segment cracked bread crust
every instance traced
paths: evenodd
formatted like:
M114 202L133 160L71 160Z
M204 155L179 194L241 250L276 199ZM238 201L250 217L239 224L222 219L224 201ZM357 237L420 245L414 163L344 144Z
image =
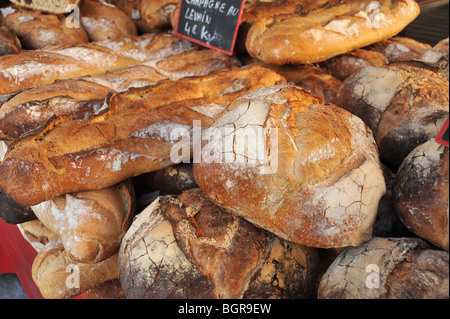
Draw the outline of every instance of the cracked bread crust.
M425 143L418 146L405 158L396 175L393 191L393 200L397 214L410 231L444 249L449 250L449 161L449 153L448 148L435 142L433 138Z
M329 267L321 279L318 291L318 299L423 299L427 298L434 299L449 298L449 276L448 263L449 257L448 252L433 249L424 241L418 238L382 238L376 237L358 247L349 248L340 254Z
M369 128L359 119L341 108L328 104L302 89L290 84L258 89L238 97L205 133L223 130L218 138L204 142L204 153L218 153L226 160L194 163L194 176L199 186L214 203L287 240L308 246L327 248L357 245L370 238L379 200L386 190L384 178L380 166L376 145ZM240 148L236 141L245 138L245 130L251 128L277 131L276 139L269 134L261 136L258 142L265 146L263 157L251 158L253 152ZM227 138L226 129L235 134L233 139ZM226 162L229 155L234 156L233 160ZM223 152L215 145L223 145Z
M135 219L121 246L119 257L120 278L125 296L129 298L223 298L227 299L244 298L298 298L307 297L311 292L317 260L317 255L314 249L286 242L213 204L200 189L191 189L178 196L161 196L140 214Z
M381 160L395 172L408 154L417 146L436 136L448 116L449 102L448 92L449 88L447 79L435 69L421 62L395 62L382 67L367 67L351 76L344 81L337 94L337 104L359 117L369 126L373 133L378 146Z

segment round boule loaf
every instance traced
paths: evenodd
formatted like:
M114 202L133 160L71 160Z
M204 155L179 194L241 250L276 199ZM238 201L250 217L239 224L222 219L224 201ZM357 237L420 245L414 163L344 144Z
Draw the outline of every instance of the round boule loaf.
M448 251L449 247L449 155L448 148L435 142L433 138L425 143L418 146L405 158L397 173L393 189L393 199L397 215L410 230L417 235Z
M194 176L198 185L213 202L286 240L309 246L324 248L358 245L364 241L370 239L379 201L386 188L375 142L369 128L357 117L339 107L325 103L319 98L292 84L286 84L258 89L242 95L229 104L227 109L203 135L202 160L194 163Z
M359 117L369 126L373 133L378 146L381 161L388 166L395 172L408 154L417 146L436 136L447 118L449 113L449 84L446 78L435 68L420 62L396 62L380 67L367 67L353 74L343 82L337 93L337 104Z
M315 280L316 267L318 260L316 249L284 241L213 204L199 188L188 190L177 196L161 196L136 217L122 243L119 253L119 276L123 292L127 299L168 299L175 298L192 299L223 298L227 299L306 298L310 296Z
M424 241L418 238L383 238L375 237L358 247L348 248L337 257L322 277L319 285L318 294L318 299L449 299L449 256L448 252L433 249Z

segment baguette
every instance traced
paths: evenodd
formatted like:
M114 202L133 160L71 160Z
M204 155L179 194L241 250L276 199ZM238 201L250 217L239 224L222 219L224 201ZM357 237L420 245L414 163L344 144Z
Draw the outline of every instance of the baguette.
M395 35L418 16L420 9L415 0L383 0L376 2L364 0L362 1L350 1L316 10L304 15L293 14L289 15L280 15L258 19L249 30L246 40L246 47L249 54L269 64L280 64L295 63L299 64L320 62L330 58L389 38Z
M5 140L11 142L26 135L35 134L49 121L55 116L67 116L72 119L86 119L101 112L106 96L110 93L121 92L133 87L142 87L152 85L164 79L177 80L187 76L202 76L216 70L238 66L238 62L225 54L210 50L193 49L149 64L143 64L97 76L91 76L58 81L54 83L23 91L10 99L0 109L0 140Z
M109 71L115 71L153 60L157 60L192 49L193 45L188 41L169 33L158 33L112 40L76 45L66 45L32 51L23 51L19 54L0 57L0 95L16 93L29 88L52 83L58 79L66 79L83 76L104 74Z
M66 193L106 188L134 176L177 164L171 158L171 153L175 144L190 148L190 139L182 137L192 130L193 120L200 120L203 128L211 125L216 117L234 97L240 94L259 87L285 82L284 78L273 71L259 66L252 66L220 71L206 76L185 78L178 81L164 81L154 86L129 91L112 95L108 100L108 110L102 114L86 121L54 119L38 134L14 142L0 165L0 196L3 201L11 199L21 205L32 206Z

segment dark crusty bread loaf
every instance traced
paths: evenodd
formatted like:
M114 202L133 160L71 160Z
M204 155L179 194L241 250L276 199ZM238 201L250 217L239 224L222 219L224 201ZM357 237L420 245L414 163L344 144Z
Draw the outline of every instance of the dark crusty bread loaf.
M379 200L385 191L385 182L380 166L376 145L370 130L359 118L336 106L325 102L295 85L290 84L261 88L241 95L232 102L211 127L204 131L204 136L212 136L203 141L202 154L211 154L212 158L193 163L196 182L209 198L218 205L248 220L258 227L265 229L284 239L304 245L323 248L355 246L371 238Z
M15 54L19 53L21 51L22 47L21 43L17 36L12 29L7 26L3 24L1 24L1 18L0 20L0 56L6 55Z
M160 33L89 43L58 46L45 49L30 51L23 51L19 54L0 57L0 95L16 93L29 88L52 83L58 79L65 79L89 75L97 75L118 70L152 60L156 60L191 49L193 45L189 42L169 33Z
M405 158L396 175L395 183L393 189L393 200L397 214L410 231L440 247L448 251L449 246L449 152L448 148L435 142L434 139L432 139L418 146Z
M406 61L417 59L420 59L425 52L432 48L429 44L420 42L411 38L398 36L393 37L376 43L367 48L379 52L385 56L389 61L389 62Z
M318 291L318 299L449 299L449 256L448 252L433 249L424 241L418 238L374 238L360 246L347 249L338 256L329 267L321 279Z
M388 64L389 60L382 54L376 51L364 49L358 49L333 57L319 64L325 69L332 75L338 79L343 81L351 75L355 73L365 67L370 66L379 67Z
M114 4L129 16L141 32L145 33L166 28L170 25L170 20L171 14L178 4L179 0L110 0L110 2Z
M284 78L272 70L257 66L219 71L203 77L190 77L176 81L163 81L147 88L131 90L113 95L108 100L108 109L100 115L87 120L74 120L56 119L51 122L38 134L20 140L13 144L0 165L0 182L1 196L9 196L22 205L35 205L64 193L106 188L130 177L176 164L171 160L171 151L176 143L186 143L186 148L190 149L190 139L183 138L184 133L189 134L195 120L201 121L203 128L211 125L216 117L232 99L243 93L260 87L285 82Z
M183 192L180 196L166 196L160 197L136 217L122 243L119 254L119 276L124 293L127 298L169 299L174 298L196 299L201 298L242 299L306 298L310 296L315 278L316 266L318 258L316 249L284 241L215 205L198 188Z
M252 56L256 57L269 64L304 63L313 63L323 61L331 57L363 47L394 36L418 16L420 9L414 0L392 0L373 1L365 0L363 1L347 1L331 6L312 11L305 15L292 14L264 17L256 21L249 30L246 41L246 49Z
M436 136L448 116L449 110L448 81L437 69L420 62L394 62L382 67L367 67L355 73L344 81L337 94L338 105L361 118L371 128L378 146L381 160L395 172L408 154L417 146Z
M88 36L83 28L69 28L66 24L64 15L45 14L37 11L12 7L0 8L0 16L3 16L3 23L13 29L22 44L23 49L32 50L42 49L46 47L58 45L77 44L90 42Z

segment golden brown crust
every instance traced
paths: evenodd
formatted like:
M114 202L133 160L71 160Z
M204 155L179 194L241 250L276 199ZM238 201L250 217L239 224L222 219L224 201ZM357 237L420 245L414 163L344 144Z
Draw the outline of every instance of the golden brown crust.
M6 25L2 24L0 24L0 56L19 53L21 51L22 47L21 43L16 35L13 30ZM1 18L0 21L1 23Z
M96 263L107 259L117 251L134 215L135 200L132 182L123 182L115 186L96 191L90 191L68 194L41 203L32 207L33 211L41 222L53 233L60 238L67 253L71 259L81 263Z
M272 17L264 17L255 22L249 31L246 41L246 49L252 56L256 57L269 64L306 63L313 63L323 61L334 56L360 48L391 37L397 34L419 14L419 7L414 0L402 0L394 1L387 0L378 2L379 6L375 7L368 1L361 1L347 2L313 11L306 15L280 15Z
M57 79L66 79L89 75L98 75L122 69L145 62L159 60L165 57L192 49L193 45L187 41L168 33L158 33L98 42L75 45L66 45L32 51L24 51L16 55L0 57L0 95L15 93L36 86L53 83Z
M120 9L116 7L97 0L83 0L80 9L80 23L88 35L90 41L101 41L111 39L115 39L128 36L137 36L137 30L135 25L129 16L128 16Z
M38 11L51 13L56 14L63 14L68 12L68 8L73 9L72 5L78 5L81 0L59 0L45 1L23 0L11 0L16 6L34 10Z
M361 120L342 109L330 104L326 104L320 99L293 85L281 85L258 89L236 98L208 130L225 130L232 123L234 138L220 138L204 144L206 154L212 148L223 157L218 163L194 163L194 175L198 185L213 202L286 240L309 246L326 248L357 245L371 237L371 232L377 209L378 201L385 191L385 183L379 164L377 149L371 133ZM245 138L240 135L243 129L260 128L270 131L259 143L266 145L261 159L257 160L251 157L256 151L245 152L233 142ZM225 150L233 150L234 159L227 161L223 159L227 154L223 151L214 149L215 145L222 145ZM276 130L276 138L272 136L270 129ZM230 136L229 131L227 135L222 131L222 136Z
M59 238L55 235L37 255L33 262L32 269L32 276L33 280L38 287L43 297L47 299L65 299L80 295L85 291L96 287L104 283L118 278L118 252L105 260L98 263L86 264L88 263L79 263L71 259L66 252Z
M370 49L374 50L383 54L390 61L388 62L406 61L417 59L420 59L425 52L432 47L428 44L419 42L411 38L405 37L395 36L393 37L376 43L370 46Z
M209 126L225 105L238 95L256 88L285 82L284 78L269 69L255 66L219 71L207 76L186 78L178 81L164 81L154 86L113 95L109 100L109 110L101 115L86 121L56 119L37 135L23 139L13 145L0 166L0 177L1 189L20 203L31 206L65 193L105 188L133 176L172 165L171 150L173 146L181 137L171 140L169 136L160 130L162 124L164 129L179 128L191 129L194 120L200 120L202 126Z
M45 14L37 11L17 8L13 7L9 7L0 11L3 13L3 23L13 29L17 35L22 45L23 49L32 50L42 49L50 46L72 44L78 44L90 42L88 36L83 28L68 28L65 21L66 16L60 16L52 14Z

